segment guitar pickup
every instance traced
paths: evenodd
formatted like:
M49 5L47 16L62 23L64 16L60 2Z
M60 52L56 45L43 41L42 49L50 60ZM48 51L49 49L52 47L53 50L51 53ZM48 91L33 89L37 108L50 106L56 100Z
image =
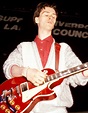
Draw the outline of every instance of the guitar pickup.
M22 83L21 82L20 87L22 92L29 90L28 85L28 83L26 82Z

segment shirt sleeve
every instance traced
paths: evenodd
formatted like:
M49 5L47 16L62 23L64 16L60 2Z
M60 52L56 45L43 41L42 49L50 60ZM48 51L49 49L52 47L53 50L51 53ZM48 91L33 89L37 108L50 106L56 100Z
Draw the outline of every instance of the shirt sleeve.
M17 48L16 48L11 52L6 60L3 65L3 71L5 75L6 78L8 79L12 78L10 71L10 67L11 69L12 65L16 65L21 66L23 65L22 54L22 47L21 42L18 46L17 44Z
M81 65L82 63L75 53L74 53L72 49L68 44L64 43L65 47L64 55L66 56L64 58L66 69L74 68L73 67ZM88 77L84 77L82 73L82 72L75 74L71 76L67 77L67 84L69 84L74 87L76 87L78 85L86 85L88 81Z

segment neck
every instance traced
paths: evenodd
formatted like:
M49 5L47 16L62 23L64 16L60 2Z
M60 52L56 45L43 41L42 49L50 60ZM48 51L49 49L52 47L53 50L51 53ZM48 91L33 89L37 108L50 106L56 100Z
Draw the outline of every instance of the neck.
M47 31L40 31L42 32L38 31L38 37L42 40L51 35L51 31L45 32Z

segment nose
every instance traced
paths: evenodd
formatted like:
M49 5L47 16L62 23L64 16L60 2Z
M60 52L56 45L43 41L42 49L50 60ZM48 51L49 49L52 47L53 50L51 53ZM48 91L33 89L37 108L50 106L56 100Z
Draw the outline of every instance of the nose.
M52 15L49 15L49 19L52 19Z

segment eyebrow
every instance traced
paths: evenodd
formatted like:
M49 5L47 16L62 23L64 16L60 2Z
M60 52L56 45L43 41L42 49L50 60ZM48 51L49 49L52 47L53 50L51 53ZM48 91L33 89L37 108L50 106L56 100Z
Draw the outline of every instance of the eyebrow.
M50 13L51 12L45 11L44 11L40 14L46 13ZM56 13L51 13L54 15L56 15Z

